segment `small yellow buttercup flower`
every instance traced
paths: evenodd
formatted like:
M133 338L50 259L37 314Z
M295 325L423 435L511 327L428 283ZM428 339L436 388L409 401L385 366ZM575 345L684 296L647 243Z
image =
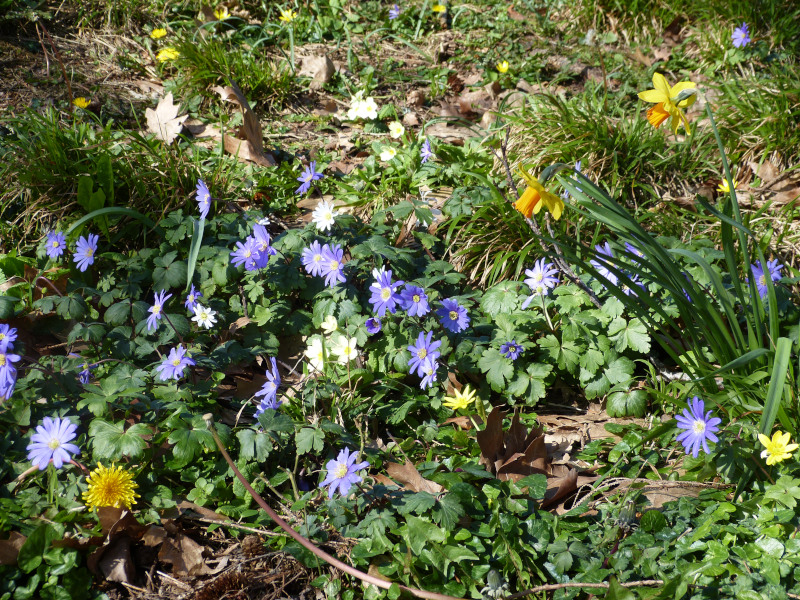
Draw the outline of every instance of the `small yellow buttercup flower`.
M166 36L167 32L165 28L156 28L151 31L150 36L151 39L156 40L160 39Z
M799 447L798 444L790 444L790 434L776 431L771 439L763 434L759 434L758 438L761 444L765 446L765 450L762 451L761 457L767 459L767 465L772 465L783 461L791 457L791 453Z
M670 87L665 77L659 73L654 73L652 82L655 88L638 93L638 97L643 101L657 104L647 111L647 119L657 129L667 118L671 117L670 129L677 135L678 124L682 121L688 131L689 126L688 120L682 110L692 105L696 100L696 85L690 81L679 82L674 86ZM678 98L683 91L689 94L689 90L694 90L694 93L680 100Z
M469 387L467 384L462 391L454 390L454 396L445 397L443 405L455 411L465 409L475 402L476 398L476 392Z
M221 21L226 19L230 17L230 14L228 10L225 6L220 7L214 10L214 15L217 20Z
M503 60L505 61L499 62L497 63L496 67L499 73L505 74L509 69L509 65L508 61Z
M515 208L527 218L531 218L531 214L538 214L543 204L550 211L554 219L559 220L564 208L564 203L562 199L546 190L537 179L525 171L520 168L520 174L524 179L528 185L522 195L514 204Z
M167 47L159 51L156 57L160 62L164 62L176 59L180 56L179 51L172 47Z
M441 4L437 4L432 6L432 11L438 13L443 13L447 10L445 5Z
M103 467L102 463L98 463L98 468L92 471L87 479L88 491L83 493L83 499L87 507L91 510L101 507L130 508L140 496L133 491L139 486L133 481L133 475L122 468L113 464L110 468Z
M84 109L85 109L90 105L90 101L87 98L83 97L77 97L73 99L73 104L79 108Z
M717 191L723 193L730 193L730 189L727 178L723 178L717 188ZM738 182L734 177L733 180L734 190L739 186Z
M284 22L289 23L296 19L298 15L297 12L290 9L281 9L280 11L281 15L278 19Z

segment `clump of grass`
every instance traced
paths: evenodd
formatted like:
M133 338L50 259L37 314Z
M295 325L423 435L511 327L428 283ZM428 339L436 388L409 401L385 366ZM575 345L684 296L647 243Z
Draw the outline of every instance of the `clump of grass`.
M574 163L578 160L611 190L614 196L622 195L624 201L638 204L661 196L664 190L679 187L687 180L699 180L718 172L709 131L700 128L682 144L668 144L665 132L654 129L644 118L632 118L632 108L614 102L599 93L585 93L567 100L554 95L537 95L523 111L510 117L513 129L509 149L514 161L543 167L556 162Z
M184 203L195 186L200 172L199 163L217 161L216 176L226 170L242 168L233 157L223 157L199 146L194 146L189 154L180 142L168 146L152 137L133 131L117 130L113 121L103 123L76 115L68 117L51 108L41 113L31 110L8 122L13 134L0 139L0 154L6 161L0 173L0 219L14 225L28 236L36 236L66 215L85 212L76 203L78 178L85 175L92 178L97 187L102 161L113 164L113 204L135 209L155 219ZM209 180L207 168L202 171Z
M186 40L176 46L181 54L177 64L180 70L179 81L182 90L209 96L209 87L220 84L225 85L232 78L246 94L265 109L278 109L286 105L299 91L296 77L287 61L271 56L261 47L245 49L241 40L237 43L208 36L206 39Z

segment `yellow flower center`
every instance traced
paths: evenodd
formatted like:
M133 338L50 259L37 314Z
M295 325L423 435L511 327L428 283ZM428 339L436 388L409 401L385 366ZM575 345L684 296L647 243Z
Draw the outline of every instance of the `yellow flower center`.
M58 241L56 240L54 240L51 244L52 247L54 248L58 248L60 245Z
M314 262L318 262L321 261L322 257L320 254L317 254L313 256L313 260Z
M694 433L699 434L701 434L705 432L706 426L705 422L700 420L696 420L693 425L693 429Z
M250 250L248 249L247 249L244 254L245 258L250 258L252 254Z
M413 297L413 302L415 303L419 303L421 299L419 295L417 294L416 293Z
M418 358L422 359L426 358L427 354L427 350L424 348L418 350Z
M0 353L0 367L5 366L6 362L6 355L2 353Z
M48 444L48 447L52 450L54 450L58 448L61 444L58 438L53 437L55 438L52 438Z
M457 320L458 316L458 315L457 311L453 311L455 310L449 312L449 318L454 321Z
M85 256L88 258L93 256L94 250L91 248L87 248L85 252Z
M766 286L766 279L765 275L762 274L762 275L758 280L759 285L764 286Z
M388 288L383 288L381 292L381 297L384 301L389 299L391 296L391 290Z
M341 479L346 476L348 472L348 468L346 463L338 463L335 473L337 479Z
M180 365L181 361L179 358L177 358L173 360L172 363L175 367L178 367Z
M336 260L332 260L330 263L330 269L331 271L338 270L339 266L339 262Z

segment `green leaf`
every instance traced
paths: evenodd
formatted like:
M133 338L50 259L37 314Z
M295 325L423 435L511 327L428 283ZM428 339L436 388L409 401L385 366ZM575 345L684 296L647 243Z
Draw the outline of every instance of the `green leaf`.
M265 461L272 449L272 443L268 434L256 431L250 428L239 430L236 434L240 447L240 459L250 460L254 459L259 462Z
M163 266L156 266L153 272L153 278L154 286L157 291L175 288L181 288L186 284L188 272L187 264L182 261L169 261L163 260ZM157 265L159 260L155 260Z
M205 219L195 220L193 218L193 231L188 260L186 280L185 291L188 292L191 286L193 276L196 266L197 260L202 244L205 225Z
M612 362L611 362L605 370L604 373L612 385L620 385L627 386L631 380L635 365L631 360L625 357L619 357Z
M447 538L447 533L442 529L431 523L413 515L409 515L406 520L405 532L404 536L413 554L419 555L424 547L430 542L434 542L443 543Z
M478 365L482 372L486 373L486 377L493 390L498 391L503 391L506 386L506 382L513 376L514 370L512 363L500 353L498 349L492 348L487 348L479 360Z
M291 418L285 414L279 411L268 410L260 414L257 419L259 423L263 428L265 432L287 432L294 431L294 424Z
M125 420L113 423L98 418L93 420L89 428L89 434L92 441L92 447L96 459L118 460L125 456L133 458L139 458L148 444L144 437L152 435L151 429L143 423L137 423L125 430Z
M401 496L400 502L397 506L397 511L403 515L407 515L413 512L420 515L426 512L436 504L436 497L425 491Z
M571 340L564 340L560 343L554 334L549 334L537 340L537 344L549 355L553 362L557 364L559 368L574 373L580 361L580 357L584 350L582 346Z
M86 303L82 297L70 295L62 297L56 300L56 311L58 315L67 320L77 320L84 316L88 310Z
M607 401L606 410L609 416L614 417L626 417L630 416L641 417L645 415L647 402L647 395L644 390L636 389L628 392L624 391L620 391L609 394Z
M23 572L30 573L39 567L42 563L44 553L49 549L52 542L61 537L59 532L54 525L45 523L38 526L28 537L20 548L17 558L17 565Z
M458 499L456 495L452 493L447 493L438 502L436 507L432 512L432 516L435 522L449 530L454 528L460 518L465 514L465 510Z
M651 533L657 533L666 527L667 523L666 519L662 512L655 509L645 511L640 520L640 527L643 531Z
M508 281L504 281L486 290L480 302L482 309L491 316L494 316L502 313L507 314L513 311L518 305L518 290L520 286L519 282Z
M622 352L629 348L635 351L645 354L649 352L650 348L650 338L644 325L637 317L628 322L623 317L617 317L608 325L608 337L614 342L617 351Z
M321 452L324 448L324 433L321 429L312 427L303 427L296 432L295 439L298 454L302 455L312 451Z
M616 577L612 577L609 581L609 590L605 597L605 600L636 600L636 595L631 590L620 585Z

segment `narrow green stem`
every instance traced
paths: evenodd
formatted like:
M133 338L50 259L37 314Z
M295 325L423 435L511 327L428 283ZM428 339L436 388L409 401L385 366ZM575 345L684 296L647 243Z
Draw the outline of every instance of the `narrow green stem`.
M290 53L290 64L293 75L295 70L295 60L294 41L293 26L290 26L288 30L289 35Z

